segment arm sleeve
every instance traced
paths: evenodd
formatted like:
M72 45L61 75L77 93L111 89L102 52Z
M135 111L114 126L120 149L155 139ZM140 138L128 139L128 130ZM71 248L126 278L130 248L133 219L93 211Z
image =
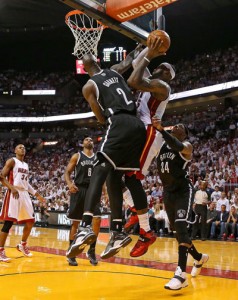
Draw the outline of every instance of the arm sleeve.
M28 181L28 192L34 196L36 194L36 190L32 187L30 183Z
M164 139L171 149L178 152L182 151L184 148L184 147L183 143L178 140L178 139L174 137L166 131L164 130L160 131L160 132L162 135Z
M132 62L133 70L137 64L138 66L138 64L143 58L147 53L148 52L148 48L147 47L143 49L139 54ZM151 76L151 74L148 68L145 68L143 76L146 77L147 77Z

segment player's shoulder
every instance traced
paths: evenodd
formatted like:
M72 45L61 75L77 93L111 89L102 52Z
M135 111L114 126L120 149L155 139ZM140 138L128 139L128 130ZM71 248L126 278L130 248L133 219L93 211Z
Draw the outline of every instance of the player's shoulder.
M193 149L193 145L187 140L186 140L182 143L191 149Z
M13 157L9 158L6 162L6 164L14 164L18 161L16 157Z
M75 153L71 156L71 160L73 160L78 161L76 160L80 159L81 154L80 151Z

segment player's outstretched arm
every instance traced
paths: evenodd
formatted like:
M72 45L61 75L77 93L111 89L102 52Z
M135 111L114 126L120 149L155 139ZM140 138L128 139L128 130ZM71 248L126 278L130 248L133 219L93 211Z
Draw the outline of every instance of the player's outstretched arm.
M156 116L155 115L152 119L152 123L155 128L161 133L164 139L169 146L173 150L181 153L185 155L188 160L191 157L193 149L192 144L187 141L183 141L183 142L178 139L165 130L161 124L161 120Z
M132 63L137 56L138 56L142 49L142 45L138 45L136 48L127 55L125 60L122 61L118 64L113 65L110 69L114 70L120 74L122 74L128 70L132 65Z
M158 37L154 38L156 39L151 39L149 43L148 44L148 50L146 55L142 58L141 59L135 67L127 82L129 86L137 90L145 91L155 93L158 97L158 94L160 99L167 99L169 92L170 88L169 88L168 84L161 80L157 79L151 79L144 76L144 72L150 62L150 60L157 56L164 55L164 53L158 51L159 48L162 43L161 39Z
M46 203L47 202L45 198L37 192L36 191L35 195L39 201Z

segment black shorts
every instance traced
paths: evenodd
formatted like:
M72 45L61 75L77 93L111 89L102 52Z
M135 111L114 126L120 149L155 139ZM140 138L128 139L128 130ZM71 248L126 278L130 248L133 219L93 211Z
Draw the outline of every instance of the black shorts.
M82 218L84 211L84 206L87 189L88 188L83 187L79 187L79 191L70 195L70 202L69 209L67 213L67 217L72 220L82 220ZM94 216L101 216L100 203L98 203L95 208L94 212Z
M99 162L103 155L112 165L115 169L128 171L139 170L140 168L140 158L146 139L146 130L144 124L136 116L128 114L119 114L111 116L108 120L108 126L105 134L99 146L97 155Z
M193 184L187 183L183 185L182 185L177 189L173 191L169 191L165 189L164 190L163 195L163 199L170 224L173 229L174 227L174 222L185 221L187 222L191 220L192 206L194 199L194 189L192 185Z

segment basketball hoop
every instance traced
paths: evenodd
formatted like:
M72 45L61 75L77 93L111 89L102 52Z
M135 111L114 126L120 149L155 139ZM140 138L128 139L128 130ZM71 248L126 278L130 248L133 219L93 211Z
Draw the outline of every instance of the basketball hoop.
M88 16L84 13L79 10L73 10L68 13L65 18L66 23L72 32L74 36L75 40L74 52L72 54L76 56L80 59L86 54L92 54L97 57L97 48L101 35L103 31L107 26L104 25L100 22Z

